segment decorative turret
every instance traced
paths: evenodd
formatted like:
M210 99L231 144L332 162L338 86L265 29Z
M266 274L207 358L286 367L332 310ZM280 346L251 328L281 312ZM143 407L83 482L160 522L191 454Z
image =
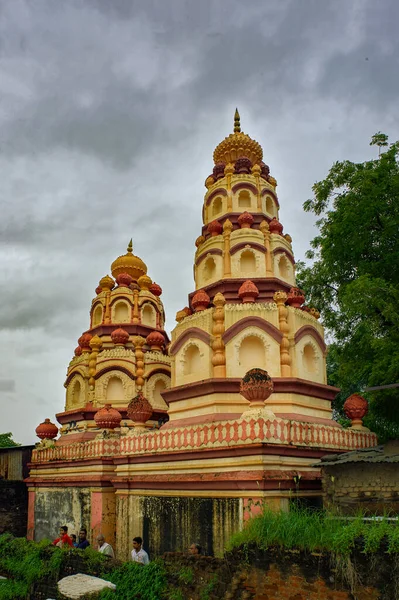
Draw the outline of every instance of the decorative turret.
M231 289L230 299L236 298L239 302L238 290L243 282L249 279L259 288L259 301L271 300L276 287L271 285L258 285L258 279L279 279L279 288L287 292L295 285L294 260L290 236L283 238L283 227L278 218L279 204L276 193L276 180L270 176L270 168L263 161L263 151L259 143L241 131L240 116L237 109L234 116L234 131L217 146L213 156L215 164L212 174L206 181L207 192L204 199L202 232L196 241L195 267L194 265L196 291L205 287L211 301L219 289L219 281Z
M57 415L62 425L69 423L75 410L79 413L75 428L61 427L61 436L70 438L84 430L86 436L94 435L95 423L104 416L115 410L126 420L128 400L140 390L146 395L156 419L164 420L167 407L158 390L169 386L170 361L166 350L169 340L164 330L164 308L161 300L162 288L147 275L147 267L140 257L133 255L133 244L130 240L126 255L121 255L112 263L111 270L113 277L106 275L101 279L91 306L89 329L80 336L76 350L69 366L65 386L67 388L65 414ZM100 425L108 430L111 426Z

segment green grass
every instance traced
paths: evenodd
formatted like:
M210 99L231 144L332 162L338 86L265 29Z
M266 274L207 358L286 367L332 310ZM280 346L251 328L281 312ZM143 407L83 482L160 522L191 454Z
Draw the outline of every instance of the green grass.
M127 562L107 575L103 575L103 578L117 585L116 592L109 590L104 590L100 596L101 600L131 600L138 597L142 600L160 600L166 590L167 582L166 571L161 560L153 560L145 567L137 562Z
M262 514L249 520L243 530L233 536L230 541L228 549L254 544L263 549L274 547L312 551L329 551L339 555L346 556L351 552L357 539L363 544L363 552L368 553L376 552L380 546L383 539L387 541L387 553L399 553L399 524L385 519L374 521L364 521L362 514L351 520L345 520L337 518L322 511L317 512L300 509L295 509L288 512L274 512L266 507Z

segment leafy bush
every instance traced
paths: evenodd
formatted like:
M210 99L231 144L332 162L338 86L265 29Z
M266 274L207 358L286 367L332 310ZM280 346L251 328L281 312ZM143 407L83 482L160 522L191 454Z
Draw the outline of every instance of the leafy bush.
M118 586L115 593L111 590L104 590L100 596L102 600L133 600L137 598L141 600L159 600L166 589L167 580L166 577L166 571L161 560L155 560L144 566L135 562L126 562L121 567L102 577Z

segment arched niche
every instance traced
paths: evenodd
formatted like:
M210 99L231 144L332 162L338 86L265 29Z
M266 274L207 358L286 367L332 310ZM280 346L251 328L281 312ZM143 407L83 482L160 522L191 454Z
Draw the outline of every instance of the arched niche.
M265 368L266 360L266 350L263 339L258 336L252 335L248 335L242 339L239 349L239 362L240 366L245 372L253 368Z
M125 401L125 392L124 387L122 381L119 377L115 376L111 376L108 381L106 388L106 392L105 397L107 403L120 403Z
M95 327L101 324L102 323L103 315L103 309L102 305L98 304L95 308L93 312L92 321L92 326Z
M78 406L84 403L84 383L80 376L74 376L68 387L68 403L69 407L73 408Z
M275 205L274 201L270 196L266 196L265 201L265 207L266 213L267 213L272 216L276 216L275 213Z
M205 282L210 281L214 279L216 275L216 264L215 259L211 256L204 261L203 266L203 279Z
M241 252L239 262L239 270L241 274L247 276L256 274L256 259L255 255L253 251L249 249L246 249Z
M113 306L112 311L112 321L115 323L128 323L131 321L130 316L131 308L128 303L122 300L118 300Z
M282 279L286 281L290 281L292 276L292 266L289 260L285 254L282 253L278 255L277 256L278 276Z
M141 311L141 323L150 327L156 328L157 324L156 323L156 312L154 308L151 304L147 303L142 306Z
M238 208L241 209L247 209L251 208L251 195L249 191L247 190L240 190L238 196Z
M199 347L195 344L190 344L186 349L184 353L184 369L183 371L184 375L193 375L201 371L201 353Z
M223 212L223 202L222 197L218 196L213 200L212 205L212 217L214 218Z
M156 373L150 377L146 384L146 388L147 396L151 404L154 408L167 409L167 405L162 396L162 392L170 387L170 377L164 373Z

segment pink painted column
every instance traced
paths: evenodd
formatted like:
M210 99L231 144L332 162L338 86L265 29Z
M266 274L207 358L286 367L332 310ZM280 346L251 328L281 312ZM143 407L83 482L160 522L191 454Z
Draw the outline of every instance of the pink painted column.
M34 540L35 526L35 490L28 490L28 510L27 533L27 540Z
M100 490L91 492L91 529L92 543L93 547L96 547L96 538L100 532L103 534L107 542L111 544L115 551L115 532L116 526L115 503L115 490L112 488L104 488Z

